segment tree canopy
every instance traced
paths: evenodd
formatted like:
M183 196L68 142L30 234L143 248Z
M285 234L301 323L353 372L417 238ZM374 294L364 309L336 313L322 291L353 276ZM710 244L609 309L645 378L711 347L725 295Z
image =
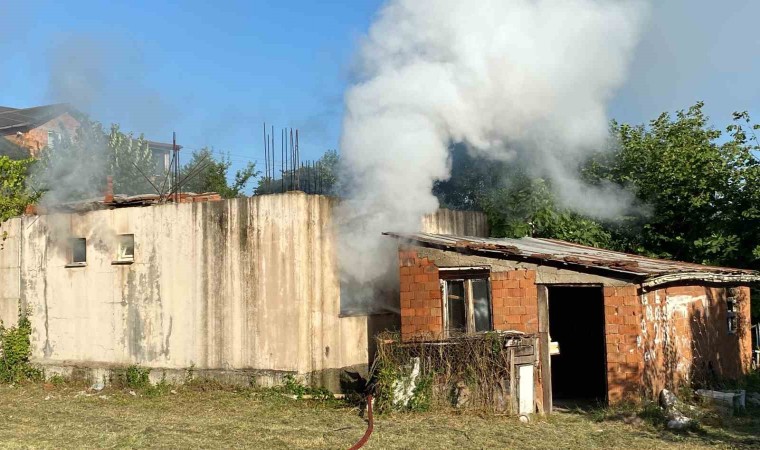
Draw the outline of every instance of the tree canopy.
M249 182L259 174L254 163L250 162L243 168L236 171L230 184L227 175L232 164L229 157L222 155L217 158L211 148L203 148L192 153L191 160L182 167L181 174L181 179L186 179L182 184L182 191L199 193L210 192L217 192L224 198L232 198L244 195L245 189Z

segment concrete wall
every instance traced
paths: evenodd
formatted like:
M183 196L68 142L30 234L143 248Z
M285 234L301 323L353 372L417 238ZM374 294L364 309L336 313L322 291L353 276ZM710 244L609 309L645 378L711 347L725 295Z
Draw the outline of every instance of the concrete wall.
M0 224L0 318L6 326L12 326L17 323L18 307L18 302L20 298L20 260L21 242L20 238L21 222L21 218L15 218Z
M6 227L13 232L12 244L21 238L20 297L10 286L19 284L12 267L3 268L3 318L15 317L15 296L32 310L34 361L50 367L136 365L172 369L188 368L224 370L285 371L306 374L367 364L367 318L358 317L339 318L339 292L331 214L334 199L291 193L225 201L96 211L78 215L47 215L13 219ZM117 233L135 234L135 263L127 265L114 265ZM68 235L87 238L87 266L67 267L67 239ZM13 266L14 256L3 249L3 266Z
M426 233L439 234L480 237L489 237L489 229L485 213L474 211L458 211L446 209L439 209L436 213L430 214L423 217L421 231Z
M137 364L182 377L187 367L239 381L254 375L260 383L272 383L285 373L311 374L314 381L335 388L335 377L341 368L367 369L372 333L392 320L384 316L341 317L339 286L332 215L336 199L296 192L223 201L101 210L78 214L56 214L15 218L0 225L0 235L6 235L0 255L0 317L8 324L15 324L19 303L31 310L33 360L53 371L72 373L72 367L103 370ZM68 237L87 238L87 265L82 267L69 267ZM130 264L115 264L118 234L134 234L135 260Z

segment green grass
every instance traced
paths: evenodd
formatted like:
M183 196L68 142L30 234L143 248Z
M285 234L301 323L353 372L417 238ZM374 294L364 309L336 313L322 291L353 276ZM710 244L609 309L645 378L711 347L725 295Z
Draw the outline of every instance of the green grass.
M18 387L0 386L0 448L189 448L348 448L365 433L366 424L355 409L337 401L310 401L289 399L271 391L225 389L221 386L204 384L174 388L176 393L133 396L126 390L108 388L99 393L87 396L81 394L82 387L60 384L31 384ZM374 431L366 449L406 448L445 449L514 448L540 449L581 448L586 449L629 448L643 449L694 448L760 448L760 420L757 412L704 425L699 431L680 434L665 431L647 421L630 424L625 421L626 414L597 413L559 413L524 425L512 417L442 412L393 414L377 418Z

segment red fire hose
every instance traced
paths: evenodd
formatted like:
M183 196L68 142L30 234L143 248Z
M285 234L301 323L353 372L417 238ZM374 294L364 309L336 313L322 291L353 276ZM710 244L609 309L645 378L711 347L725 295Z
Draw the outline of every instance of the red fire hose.
M357 450L363 447L367 442L373 430L373 418L372 401L373 399L370 393L367 397L368 419L368 425L367 429L365 433L360 440L353 445L349 450Z

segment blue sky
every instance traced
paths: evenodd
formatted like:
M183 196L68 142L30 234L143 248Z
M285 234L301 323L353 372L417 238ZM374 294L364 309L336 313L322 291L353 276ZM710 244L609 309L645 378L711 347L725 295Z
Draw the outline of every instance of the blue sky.
M119 122L126 131L144 132L149 139L169 141L173 130L186 148L195 149L208 145L231 154L234 164L262 160L262 121L281 127L290 126L301 129L301 151L304 158L318 158L326 149L337 148L340 131L343 92L351 77L352 54L382 2L378 0L310 1L298 0L262 1L88 1L0 0L0 49L4 57L0 66L0 105L24 107L59 101L72 101L104 123ZM610 103L610 117L636 123L647 121L661 112L685 108L701 99L717 125L724 126L733 110L749 109L760 122L760 35L755 31L760 17L760 1L669 0L656 2L631 66L628 81Z

